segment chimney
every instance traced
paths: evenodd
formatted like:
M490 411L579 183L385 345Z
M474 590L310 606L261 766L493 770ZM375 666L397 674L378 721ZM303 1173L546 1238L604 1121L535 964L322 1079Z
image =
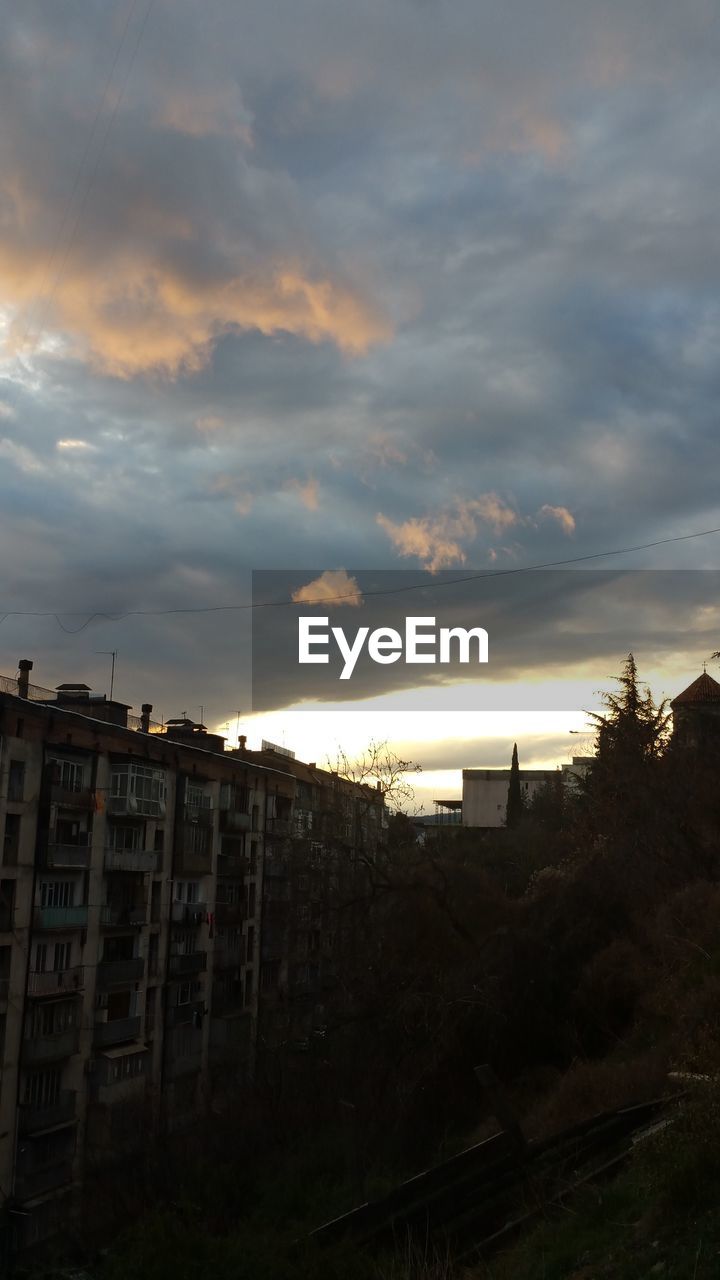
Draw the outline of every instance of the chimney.
M150 716L153 709L153 704L142 704L141 708L140 727L140 732L149 733L150 723Z
M246 750L247 735L239 735L238 741L239 745L239 750Z
M315 770L317 766L315 762L309 762L307 767L312 770Z
M18 664L18 696L27 700L29 691L29 674L33 667L33 661L26 659L21 659Z

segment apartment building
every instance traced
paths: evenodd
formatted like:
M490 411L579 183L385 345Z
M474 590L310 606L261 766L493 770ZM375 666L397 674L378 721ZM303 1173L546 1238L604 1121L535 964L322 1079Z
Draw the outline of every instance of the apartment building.
M259 753L242 749L232 754L245 761L259 759L267 768L280 764L289 776L283 786L268 794L263 890L259 1025L261 1044L268 1053L283 1045L306 1051L313 1036L324 1036L327 1020L339 1005L338 973L351 970L362 951L369 870L385 837L387 817L381 788L353 781L311 763L305 763L274 747Z
M173 1129L201 1116L210 1099L252 1074L257 1027L266 814L293 802L295 781L278 762L236 758L224 751L224 739L185 719L154 726L149 703L136 718L125 704L92 695L85 685L64 685L53 691L30 685L28 661L20 663L19 679L0 682L0 1152L5 1248L25 1248L53 1234L58 1223L76 1211L79 1190L94 1168L131 1154L152 1130Z

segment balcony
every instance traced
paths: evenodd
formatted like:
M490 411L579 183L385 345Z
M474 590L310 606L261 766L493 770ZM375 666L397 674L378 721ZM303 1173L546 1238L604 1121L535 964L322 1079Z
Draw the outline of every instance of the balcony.
M52 784L51 789L51 802L63 808L70 808L93 811L95 807L95 796L93 791L88 788L69 788L59 784Z
M24 1066L34 1066L64 1059L73 1055L78 1052L79 1037L79 1029L75 1027L53 1035L39 1036L24 1039L22 1049L22 1061Z
M214 955L214 969L217 970L235 969L240 967L244 962L245 957L244 948L238 946L237 948L229 947L224 940L218 939L215 944Z
M48 868L77 869L86 869L90 866L91 856L91 850L87 845L75 844L51 843L47 846L43 859L43 865Z
M267 834L277 837L288 837L292 832L292 821L290 818L278 817L269 817L266 818L265 830Z
M196 1001L183 1004L172 1005L167 1009L167 1025L172 1028L192 1022L196 1014L203 1016L205 1009L204 1001Z
M209 843L206 850L194 850L182 845L177 851L175 857L175 868L176 874L184 875L189 877L210 875L212 871L212 862L211 849Z
M158 871L159 854L153 850L136 849L138 850L106 848L104 852L104 870L108 872L121 871L142 874Z
M169 977L180 977L206 971L207 967L207 953L200 950L180 955L171 955L169 959Z
M208 904L204 902L187 903L174 901L171 906L171 923L188 925L198 927L206 921L208 910Z
M242 833L250 831L251 827L251 818L248 813L231 808L221 809L220 814L220 831L228 833Z
M141 1018L137 1016L96 1023L94 1031L94 1042L97 1047L103 1048L128 1042L138 1039L141 1028Z
M248 860L244 855L222 853L218 855L217 864L217 871L218 877L244 877L248 871Z
M84 985L84 966L76 966L64 970L54 971L31 971L28 978L28 996L37 998L73 994L82 990Z
M171 1080L187 1075L200 1072L202 1067L202 1052L200 1046L195 1053L178 1056L168 1055L165 1072L167 1078Z
M23 1172L18 1171L16 1178L16 1195L20 1201L31 1200L68 1183L72 1181L72 1163L68 1160L44 1168L34 1169Z
M134 928L142 926L146 923L147 909L145 905L139 905L130 907L108 904L101 907L100 916L100 925L105 928Z
M129 817L141 817L164 818L166 814L166 808L165 801L153 798L139 797L130 793L130 795L117 795L108 797L107 806L107 811L109 815Z
M100 989L106 989L111 986L128 985L141 980L144 974L145 961L141 956L125 960L103 961L98 965L97 978L97 984Z
M207 828L212 827L214 811L210 805L196 805L186 804L184 810L184 820L192 825L198 825Z
M239 927L242 923L245 917L245 909L244 902L230 903L232 902L217 901L215 909L215 917L217 925L223 927Z
M73 1123L76 1117L76 1091L62 1090L54 1104L47 1106L37 1106L33 1104L21 1104L19 1115L19 1129L21 1134L34 1134L63 1125Z
M66 930L87 927L88 910L87 906L49 907L35 908L34 917L34 929L39 930Z

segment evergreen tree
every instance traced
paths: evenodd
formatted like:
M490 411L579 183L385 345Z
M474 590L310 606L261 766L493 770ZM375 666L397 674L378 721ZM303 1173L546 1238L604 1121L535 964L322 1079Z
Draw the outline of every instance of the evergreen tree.
M603 693L604 712L589 714L596 727L595 758L584 791L595 834L611 835L625 845L651 844L657 837L657 824L663 788L660 764L668 739L669 712L665 701L656 707L650 690L639 683L634 655L630 652L617 679L620 686L618 693Z
M520 782L517 742L513 748L506 812L506 828L513 828L517 826L522 816L523 804Z

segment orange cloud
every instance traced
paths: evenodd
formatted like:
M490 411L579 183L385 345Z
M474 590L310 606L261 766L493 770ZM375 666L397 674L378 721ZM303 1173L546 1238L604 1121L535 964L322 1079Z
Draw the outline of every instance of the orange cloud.
M251 513L254 503L254 495L245 489L237 478L227 474L219 474L214 479L211 486L212 491L219 494L226 494L232 497L235 511L242 516L246 516Z
M360 606L363 602L363 597L356 579L348 575L344 569L325 571L316 579L294 591L291 599L298 603L335 603L339 607L344 605L354 607Z
M316 478L312 477L303 482L297 479L290 480L288 487L297 494L300 500L307 509L311 511L317 511L319 507L319 485Z
M466 562L466 554L463 544L471 543L477 538L480 524L486 524L498 533L521 522L519 515L496 494L491 492L470 500L457 500L451 511L423 517L413 517L401 523L397 523L380 513L376 517L377 522L386 533L401 556L419 558L425 568L432 572Z
M556 520L559 524L563 532L566 536L570 536L575 532L576 526L575 518L567 508L563 506L553 506L549 504L545 504L539 509L538 516Z
M338 269L326 267L310 249L300 256L281 246L266 249L233 242L233 235L209 225L207 209L167 209L148 198L136 200L127 214L127 238L119 242L95 227L60 255L61 269L54 274L48 267L52 250L45 246L47 212L26 179L0 175L0 194L9 200L9 213L0 231L0 304L14 313L6 345L11 351L31 347L47 332L104 372L125 379L149 372L172 377L197 371L208 363L214 342L225 332L256 330L267 335L288 333L315 343L332 342L347 356L361 356L374 344L390 338L392 328L383 313ZM206 255L208 241L216 243L215 257ZM287 238L296 235L289 222Z
M165 96L155 116L155 123L161 127L169 129L197 138L212 136L234 137L249 147L253 147L252 114L244 107L236 85L228 84L198 91L186 89L180 92L171 92Z

